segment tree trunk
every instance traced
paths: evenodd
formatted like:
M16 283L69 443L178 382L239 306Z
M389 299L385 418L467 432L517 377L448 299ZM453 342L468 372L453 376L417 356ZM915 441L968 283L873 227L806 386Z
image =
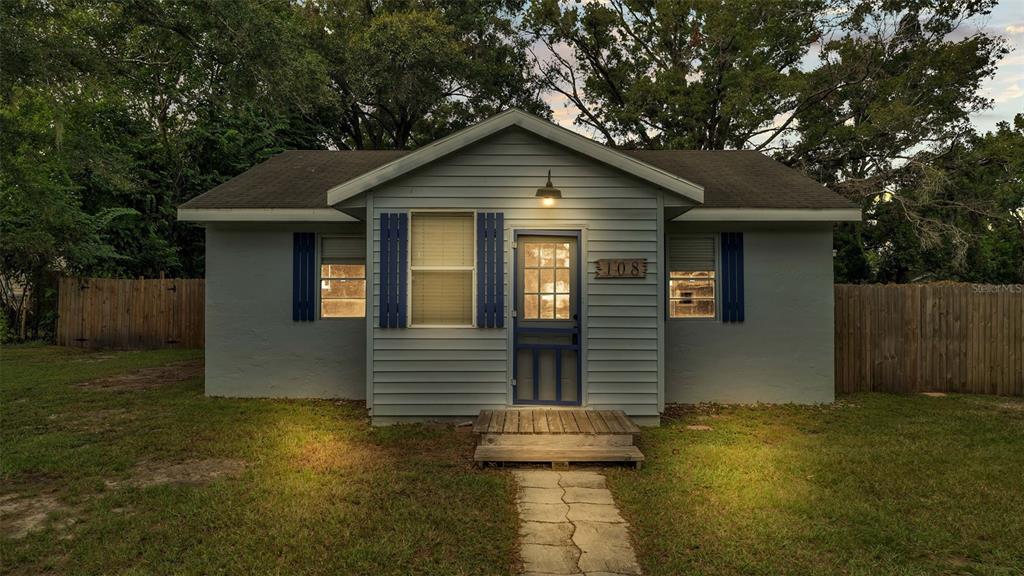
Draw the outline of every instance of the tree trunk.
M25 286L22 293L19 318L19 339L24 341L26 337L26 324L28 308L29 296L30 292L27 286Z

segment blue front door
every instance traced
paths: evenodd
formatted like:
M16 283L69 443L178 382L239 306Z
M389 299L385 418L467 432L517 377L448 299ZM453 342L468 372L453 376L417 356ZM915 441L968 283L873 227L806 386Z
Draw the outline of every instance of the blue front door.
M580 370L581 362L580 305L579 301L580 283L579 231L517 231L515 235L515 311L513 319L514 343L513 371L515 404L580 405L582 398Z

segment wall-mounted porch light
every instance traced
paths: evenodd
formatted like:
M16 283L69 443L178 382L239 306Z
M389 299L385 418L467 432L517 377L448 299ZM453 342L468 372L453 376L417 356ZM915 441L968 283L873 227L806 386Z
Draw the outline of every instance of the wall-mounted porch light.
M548 207L553 206L556 200L561 198L561 193L560 189L554 187L551 181L551 172L549 169L547 181L545 186L537 189L535 196L541 199L542 205Z

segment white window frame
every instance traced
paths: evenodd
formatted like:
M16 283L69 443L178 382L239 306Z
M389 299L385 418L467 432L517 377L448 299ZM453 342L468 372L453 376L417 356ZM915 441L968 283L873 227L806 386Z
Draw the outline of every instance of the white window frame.
M476 328L477 306L477 271L476 267L478 246L477 229L477 210L432 208L430 209L421 209L409 210L409 230L406 249L409 256L407 266L407 293L408 327L413 328L439 329L450 328ZM444 266L412 266L412 245L414 214L429 214L431 213L448 213L471 214L473 222L473 245L472 249L473 259L473 265L456 267ZM415 270L426 271L471 271L471 323L465 325L443 324L413 324L413 274Z
M665 286L666 306L665 313L666 319L670 321L699 322L720 322L721 318L721 266L720 233L716 232L711 233L691 232L693 233L681 232L683 233L670 234L666 236L666 252L671 251L671 244L667 239L671 237L709 235L713 237L714 255L714 317L680 317L671 315L671 302L676 299L671 298L671 280L670 257L666 257L666 273Z
M316 272L317 294L317 320L332 321L365 321L367 317L366 312L361 316L333 316L327 317L323 315L322 277L323 255L322 245L325 238L343 238L356 239L365 244L365 238L356 234L317 234L315 258L317 263ZM371 302L372 280L369 276L370 269L365 256L354 263L362 264L364 268L364 311L366 302Z

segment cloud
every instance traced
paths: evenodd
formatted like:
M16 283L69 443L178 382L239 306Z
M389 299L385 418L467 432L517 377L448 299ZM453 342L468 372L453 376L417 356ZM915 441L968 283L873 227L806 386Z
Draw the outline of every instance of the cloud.
M993 96L995 103L1000 104L1024 96L1024 89L1021 82L1018 82L1005 87Z
M1013 24L1005 27L1005 32L1009 34L1024 34L1024 24Z

